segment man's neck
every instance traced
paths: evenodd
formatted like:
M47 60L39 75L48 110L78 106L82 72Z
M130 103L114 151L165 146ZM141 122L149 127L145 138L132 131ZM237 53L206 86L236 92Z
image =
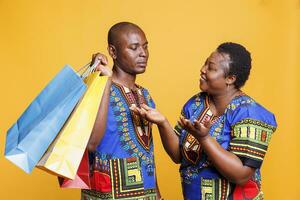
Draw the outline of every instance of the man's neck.
M125 72L119 68L115 67L113 67L113 70L112 81L119 84L124 86L130 89L136 89L135 81L136 79L136 75L129 74Z

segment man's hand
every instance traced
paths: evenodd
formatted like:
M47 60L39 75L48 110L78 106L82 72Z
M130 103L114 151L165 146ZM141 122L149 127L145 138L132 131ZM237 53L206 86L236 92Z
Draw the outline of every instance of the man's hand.
M107 57L104 54L98 53L92 55L92 60L91 65L95 64L96 62L97 64L96 69L94 70L99 71L101 71L101 74L105 76L111 77L113 72L112 71L107 65L108 65L108 61Z

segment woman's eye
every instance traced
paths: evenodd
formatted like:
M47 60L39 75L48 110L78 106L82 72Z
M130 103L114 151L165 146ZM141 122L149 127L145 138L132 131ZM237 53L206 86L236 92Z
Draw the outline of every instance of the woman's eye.
M212 72L216 71L216 69L212 67L211 68L210 66L209 71L214 71Z

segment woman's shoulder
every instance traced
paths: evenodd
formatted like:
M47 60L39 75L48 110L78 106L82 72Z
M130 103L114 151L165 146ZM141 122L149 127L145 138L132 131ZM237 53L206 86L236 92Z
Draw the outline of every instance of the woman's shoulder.
M196 94L189 98L184 105L184 108L199 106L200 104L204 102L207 97L207 93L203 92L200 92Z
M196 94L195 94L191 97L189 99L186 103L191 102L200 102L201 100L205 100L207 98L208 94L205 92L200 92Z
M273 127L276 128L277 126L275 115L248 95L244 94L243 94L239 96L235 98L234 98L227 108L227 116L230 121L231 121L231 125L241 121L250 121L248 120L258 123L262 123Z
M204 107L206 99L207 99L207 93L201 92L198 93L194 95L190 98L187 100L182 109L182 110L181 114L185 117L188 118L195 112L199 109L202 109Z

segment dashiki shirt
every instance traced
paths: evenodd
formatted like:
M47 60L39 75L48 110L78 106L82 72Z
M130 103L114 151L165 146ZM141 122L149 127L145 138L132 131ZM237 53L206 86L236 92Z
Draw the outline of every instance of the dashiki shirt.
M128 199L132 200L139 199L151 200L156 198L156 184L152 134L152 125L148 121L144 120L130 110L129 107L134 104L139 107L142 103L154 108L155 104L146 89L138 86L136 91L131 90L119 84L113 83L110 94L110 100L107 119L106 130L102 139L95 152L90 154L90 166L91 170L90 174L92 174L91 183L93 190L82 190L82 200L111 199Z
M209 107L209 98L207 93L199 93L191 98L183 107L181 115L187 119L194 121L195 119L203 121L207 119L213 122L209 132L223 148L233 153L240 158L243 164L256 169L252 178L243 186L238 186L230 182L219 173L211 164L207 156L203 151L198 141L189 133L184 130L177 124L174 130L179 137L179 143L182 156L180 170L184 199L189 200L259 200L263 199L263 194L261 191L261 182L260 169L272 135L277 126L274 115L268 111L248 96L243 94L234 98L227 107L223 115L218 117L213 115Z

